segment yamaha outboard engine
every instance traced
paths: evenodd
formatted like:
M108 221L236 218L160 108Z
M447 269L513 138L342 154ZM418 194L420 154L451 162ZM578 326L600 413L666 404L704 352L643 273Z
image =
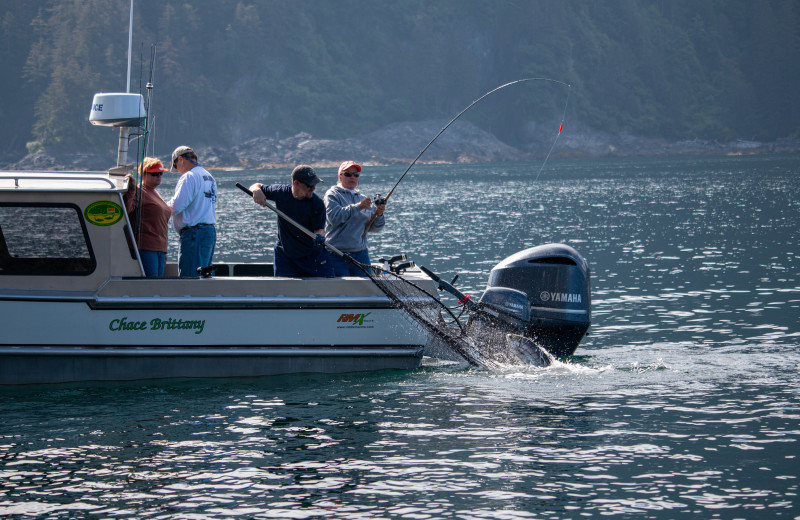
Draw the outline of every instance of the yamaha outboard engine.
M497 309L499 317L504 319L512 329L518 329L522 335L529 338L556 357L572 355L591 324L590 276L588 262L572 247L562 244L546 244L521 251L505 259L492 269L486 290L479 303L488 310Z

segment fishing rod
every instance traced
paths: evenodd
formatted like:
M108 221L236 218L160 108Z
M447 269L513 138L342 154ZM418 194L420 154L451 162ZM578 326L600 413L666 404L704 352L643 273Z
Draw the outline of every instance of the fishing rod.
M385 197L377 196L378 202L385 203L390 198L394 191L406 175L418 160L424 153L444 132L451 125L465 113L475 105L490 95L500 90L513 85L525 82L534 81L544 81L563 85L571 90L571 85L561 81L549 78L534 77L536 78L525 78L516 80L499 86L487 92L472 102L460 112L442 128L439 132L419 153L416 157L409 165L395 184ZM377 217L377 212L367 223L362 237L366 235L367 231ZM558 136L563 129L563 121L564 117L562 114L562 120L559 129Z
M149 126L151 99L152 95L155 54L155 44L151 48L151 57L150 64L149 79L146 85L147 95L145 110L144 127L140 136L141 140L141 153L137 155L137 161L138 165L143 170L143 163L146 156L147 142L149 134ZM142 207L142 194L144 187L144 171L142 171L139 176L139 183L140 187L137 194L137 208L138 208L135 225L135 236L138 240L141 235ZM141 68L140 70L140 95L141 93Z
M146 85L147 95L147 100L145 110L146 115L142 143L142 149L141 156L143 161L146 155L147 145L150 130L149 127L149 122L151 114L150 110L151 106L152 93L153 85L154 65L156 49L156 45L152 45L151 50L151 57L150 64L149 79Z

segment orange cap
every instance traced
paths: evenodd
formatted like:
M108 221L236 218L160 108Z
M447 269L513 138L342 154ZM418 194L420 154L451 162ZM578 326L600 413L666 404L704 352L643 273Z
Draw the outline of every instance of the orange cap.
M157 163L153 165L152 165L145 170L146 173L165 172L166 170L161 163Z

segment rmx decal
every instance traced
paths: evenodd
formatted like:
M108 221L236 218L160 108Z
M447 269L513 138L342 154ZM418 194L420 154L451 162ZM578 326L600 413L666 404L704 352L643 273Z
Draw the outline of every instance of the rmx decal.
M355 325L363 325L364 319L372 313L349 314L345 313L338 318L337 322L348 323Z

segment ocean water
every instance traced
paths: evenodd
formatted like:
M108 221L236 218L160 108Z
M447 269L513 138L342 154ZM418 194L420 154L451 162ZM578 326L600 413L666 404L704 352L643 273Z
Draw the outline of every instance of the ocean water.
M192 519L267 518L552 519L602 517L668 519L800 518L800 245L800 156L755 156L749 157L553 160L540 172L541 164L415 165L387 205L387 231L371 237L373 259L402 252L449 280L459 273L457 286L478 296L493 265L519 249L550 242L569 243L588 259L592 271L593 325L575 356L545 368L516 367L495 371L459 368L429 360L417 371L240 379L90 383L0 388L0 518L125 518ZM220 209L216 260L271 260L276 218L235 188L234 182L283 182L289 170L217 173ZM406 167L367 167L360 185L368 193L387 193ZM334 169L319 169L328 186L336 178ZM166 176L162 193L168 198L176 179ZM178 251L173 235L170 258Z

